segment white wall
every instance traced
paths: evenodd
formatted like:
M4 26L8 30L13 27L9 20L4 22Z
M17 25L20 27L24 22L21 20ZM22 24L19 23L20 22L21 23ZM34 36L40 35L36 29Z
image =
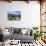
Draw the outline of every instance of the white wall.
M29 2L29 4L27 4L27 3L23 1L24 2L18 1L20 2L15 1L11 3L7 2L1 2L0 0L0 27L22 27L20 28L29 27L36 26L40 26L40 4L38 2L34 1ZM17 10L21 11L21 20L19 21L8 21L7 16L7 12L10 11L17 11Z

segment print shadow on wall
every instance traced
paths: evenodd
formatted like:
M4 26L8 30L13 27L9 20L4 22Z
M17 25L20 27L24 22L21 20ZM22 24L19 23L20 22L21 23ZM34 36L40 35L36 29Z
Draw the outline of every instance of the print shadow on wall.
M21 18L21 12L19 11L8 11L8 20L15 20L19 21Z

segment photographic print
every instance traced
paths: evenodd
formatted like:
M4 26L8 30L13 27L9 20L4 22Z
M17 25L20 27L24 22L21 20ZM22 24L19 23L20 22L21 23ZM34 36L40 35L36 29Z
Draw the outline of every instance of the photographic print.
M17 21L21 19L21 12L19 11L8 11L8 20L17 20Z
M46 0L36 0L38 1L34 0L0 0L0 46L46 46Z

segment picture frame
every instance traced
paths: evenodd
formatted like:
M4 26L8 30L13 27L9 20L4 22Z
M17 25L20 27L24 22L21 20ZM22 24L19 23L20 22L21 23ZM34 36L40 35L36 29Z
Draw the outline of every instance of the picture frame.
M11 21L15 20L17 21L21 20L21 12L19 11L8 11L8 20L13 20Z

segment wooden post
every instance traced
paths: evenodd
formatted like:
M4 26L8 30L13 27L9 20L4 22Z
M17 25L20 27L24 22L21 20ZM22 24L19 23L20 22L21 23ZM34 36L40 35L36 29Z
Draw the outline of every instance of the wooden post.
M41 16L42 13L43 5L44 4L40 3L40 32L42 32L42 14Z

